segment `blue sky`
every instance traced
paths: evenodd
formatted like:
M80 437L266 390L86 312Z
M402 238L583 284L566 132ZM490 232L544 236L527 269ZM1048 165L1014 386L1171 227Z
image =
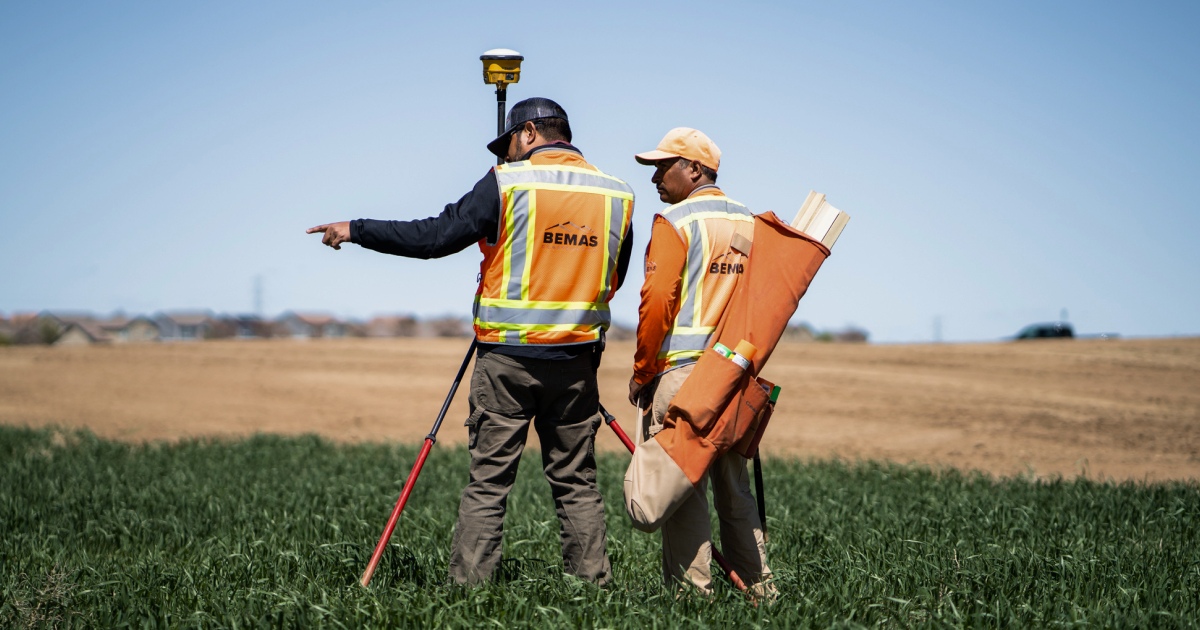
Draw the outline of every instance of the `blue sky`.
M0 5L0 211L7 237L0 249L0 313L54 308L136 312L196 308L245 313L253 308L253 278L263 276L265 311L317 310L361 318L377 313L468 314L480 256L474 248L436 262L401 259L348 246L335 253L302 232L314 224L361 217L409 219L431 216L470 188L493 162L483 145L495 135L494 95L481 81L479 53L500 46L525 54L523 80L510 89L510 100L543 95L559 101L570 114L577 144L596 166L631 183L636 191L636 261L644 251L652 215L664 207L632 153L651 149L672 126L704 129L724 150L720 182L728 194L758 212L772 210L790 220L811 188L854 217L796 314L819 328L865 327L876 341L929 341L938 316L946 340L985 340L1010 335L1026 323L1056 319L1064 307L1079 332L1136 335L1200 334L1200 211L1200 5L1193 3L562 3L533 10L491 3L6 3ZM616 320L633 325L642 271L638 265L613 305Z

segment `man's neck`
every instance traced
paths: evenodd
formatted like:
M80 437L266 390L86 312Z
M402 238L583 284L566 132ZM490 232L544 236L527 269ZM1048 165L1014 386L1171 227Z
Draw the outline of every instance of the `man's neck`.
M536 152L540 150L567 150L579 152L574 146L564 141L557 140L555 141L545 141L539 144L530 146L518 161L523 161L527 160Z
M697 182L697 185L690 191L688 193L685 198L686 199L690 198L698 193L708 189L716 189L717 187L714 183L710 182Z

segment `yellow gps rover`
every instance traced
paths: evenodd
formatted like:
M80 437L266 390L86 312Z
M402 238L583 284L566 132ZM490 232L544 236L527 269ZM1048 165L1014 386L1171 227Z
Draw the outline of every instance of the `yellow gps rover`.
M517 83L520 77L521 64L524 58L520 53L507 49L494 49L486 52L480 57L483 64L483 73L485 84L495 84L499 90L504 90L508 84Z

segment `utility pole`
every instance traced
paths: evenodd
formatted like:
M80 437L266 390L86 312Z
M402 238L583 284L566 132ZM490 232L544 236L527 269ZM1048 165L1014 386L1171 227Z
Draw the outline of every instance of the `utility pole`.
M263 279L261 274L255 276L254 281L254 311L257 316L261 318L263 317Z
M524 58L520 53L507 49L495 49L485 52L480 58L483 64L483 73L485 84L496 84L497 114L497 136L502 135L505 130L506 100L507 85L517 83L520 77L521 63ZM497 165L503 164L504 160L498 157Z

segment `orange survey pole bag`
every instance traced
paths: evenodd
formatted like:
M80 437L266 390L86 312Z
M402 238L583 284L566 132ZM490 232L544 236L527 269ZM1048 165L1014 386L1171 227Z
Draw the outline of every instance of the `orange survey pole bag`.
M624 481L626 510L636 527L643 531L654 532L690 495L716 459L732 449L747 457L753 457L773 406L769 394L774 385L756 377L769 358L817 271L831 252L825 245L783 222L772 212L755 216L753 239L745 269L713 337L713 342L729 348L750 346L758 351L747 357L745 368L711 347L706 350L668 408L663 429L635 452Z

